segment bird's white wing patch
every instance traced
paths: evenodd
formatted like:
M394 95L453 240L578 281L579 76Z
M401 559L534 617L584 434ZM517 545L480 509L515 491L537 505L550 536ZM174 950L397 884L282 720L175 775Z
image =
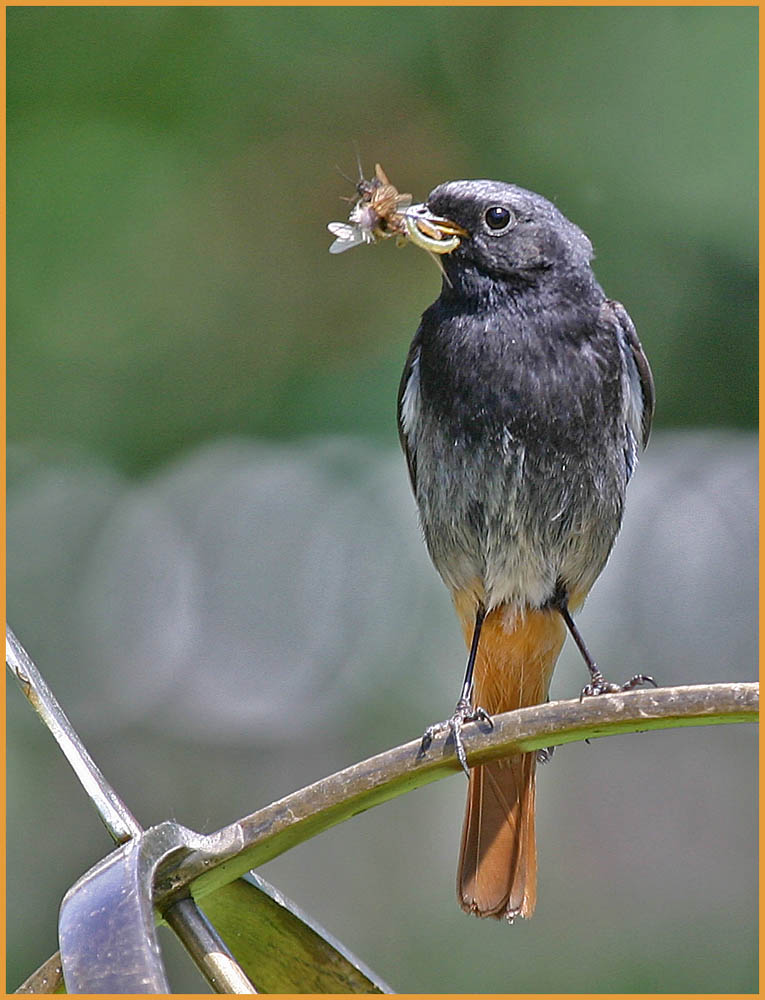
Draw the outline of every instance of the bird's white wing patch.
M400 414L401 426L411 451L416 447L417 431L420 418L420 378L419 365L420 359L419 351L413 357L408 378L401 399Z
M642 441L642 425L644 405L644 400L639 371L629 351L625 352L626 360L626 423L635 438L636 442Z

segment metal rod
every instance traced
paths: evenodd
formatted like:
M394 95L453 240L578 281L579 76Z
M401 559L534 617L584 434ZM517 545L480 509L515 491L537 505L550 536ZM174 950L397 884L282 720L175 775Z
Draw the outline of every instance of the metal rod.
M6 627L6 662L25 696L56 741L92 802L109 833L116 843L121 844L142 833L141 826L98 768L80 739L57 700L12 630Z
M254 994L258 992L249 980L224 942L206 916L201 912L192 898L187 897L176 902L163 915L165 920L178 936L191 957L215 992L231 994Z
M64 992L64 985L62 965L60 952L56 952L21 984L14 992L16 993L41 994Z
M55 697L31 659L11 629L6 627L6 662L25 696L41 720L51 733L68 761L114 841L119 844L142 837L144 830L96 765ZM253 994L257 993L214 928L189 897L172 905L164 916L205 977L217 992Z
M423 754L420 738L360 762L286 796L212 834L228 845L213 855L200 851L162 863L156 879L157 903L193 884L195 898L201 899L210 892L360 812L450 774L460 765L441 739ZM567 701L552 702L493 716L494 729L482 732L472 725L462 732L471 765L587 738L674 727L758 721L759 684L735 682L633 691Z

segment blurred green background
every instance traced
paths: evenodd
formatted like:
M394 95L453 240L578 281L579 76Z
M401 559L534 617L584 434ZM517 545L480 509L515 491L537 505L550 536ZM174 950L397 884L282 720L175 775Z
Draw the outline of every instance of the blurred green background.
M401 588L390 547L398 529L378 501L390 481L408 506L403 462L396 456L394 404L400 370L420 314L438 292L438 273L424 254L388 245L331 257L326 222L345 217L351 186L335 168L355 176L357 146L368 177L379 160L397 186L419 200L444 179L487 177L512 181L548 196L588 233L596 248L596 274L609 295L625 302L653 365L658 390L657 433L716 428L719 455L743 456L714 497L714 518L731 515L731 539L747 520L725 506L731 483L754 495L749 446L756 416L756 244L757 8L98 8L11 8L7 11L9 616L56 690L66 690L86 740L110 760L110 775L147 823L171 800L180 821L209 829L344 764L412 736L451 707L463 656L446 597L432 578L411 522L414 596ZM196 488L177 463L234 435L258 443L231 463L279 484L273 495L305 498L291 530L333 510L340 526L313 549L312 573L343 531L345 505L363 494L359 522L377 501L379 545L350 550L338 573L362 562L380 590L366 613L388 637L364 661L363 643L348 643L362 713L354 722L326 707L325 732L292 747L291 764L273 732L235 737L210 724L202 735L211 772L197 788L199 705L134 769L148 738L136 716L107 732L114 690L151 715L157 650L115 656L112 629L124 617L113 539L134 553L124 519L93 556L92 542L117 500L156 488L180 510ZM329 905L316 913L310 888L279 883L400 991L748 991L754 988L749 902L650 904L632 917L602 911L615 958L592 967L598 948L566 936L579 896L562 888L563 924L544 917L510 930L463 919L450 897L462 790L455 781L442 810L454 821L432 877L445 886L444 925L433 919L427 899L385 898L389 879L375 876L350 924L353 932L369 918L369 935L347 941L348 911L331 910L337 885L311 890ZM13 691L10 701L11 952L11 988L55 947L55 900L106 848L73 836L68 800L54 797L65 777ZM258 597L233 544L223 573L243 618L263 616L258 601L278 603L283 549L275 550L268 587ZM412 608L426 611L450 637L432 687L407 695L406 664L434 659ZM156 577L181 585L184 544L156 559L168 536L161 525L149 537L144 513L129 522L155 561ZM667 950L648 973L632 943L657 952L647 926L661 912L674 914ZM367 838L419 810L416 796L364 818ZM75 841L69 861L45 867L51 824L43 805L56 809L56 839ZM707 452L702 442L676 493L690 505ZM720 953L706 950L715 905L728 923ZM188 615L175 624L163 649L175 655L196 621ZM166 605L149 599L128 621L132 636ZM336 648L326 636L309 705ZM748 673L749 639L729 665L734 677ZM180 654L162 697L189 676ZM266 637L283 659L292 625ZM735 583L747 608L753 590L748 568ZM343 622L348 606L340 598L322 621ZM348 455L325 444L337 435L356 440ZM402 662L394 671L388 645L402 636ZM24 904L31 879L51 891ZM738 774L751 744L716 735L739 748ZM724 679L704 672L688 660L689 679ZM100 692L98 680L111 670L116 686ZM664 450L668 469L679 467L673 444ZM327 462L312 466L314 439ZM250 507L234 499L230 521ZM402 863L398 841L385 863ZM152 669L133 675L142 654ZM583 905L582 923L598 921Z
M754 8L305 9L10 9L8 42L9 262L9 431L11 440L42 436L93 448L137 472L212 434L231 431L283 436L318 430L353 430L392 439L391 400L407 341L438 280L425 256L385 248L332 259L324 224L347 210L338 197L352 193L334 165L354 176L356 142L368 176L378 159L397 186L421 199L443 179L483 176L510 180L545 194L590 234L598 254L597 273L610 295L626 301L654 365L660 392L659 425L711 423L750 427L754 422L756 16Z

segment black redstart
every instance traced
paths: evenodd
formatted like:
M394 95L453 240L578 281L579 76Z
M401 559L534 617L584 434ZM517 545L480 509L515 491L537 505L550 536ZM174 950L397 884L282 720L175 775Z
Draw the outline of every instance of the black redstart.
M568 627L591 672L585 695L625 689L653 680L641 674L620 687L605 681L589 654L572 619L606 563L622 520L626 487L649 433L655 400L651 371L625 307L606 297L591 271L592 247L584 233L541 196L507 183L474 180L444 183L431 192L426 204L406 209L406 226L410 240L442 257L444 275L440 296L425 312L409 352L398 397L399 429L429 554L452 595L470 653L463 688L452 718L427 730L424 744L445 727L452 730L462 765L468 770L459 732L463 723L543 701ZM510 919L531 916L537 899L534 812L536 754L528 753L471 769L458 873L458 901L468 913Z

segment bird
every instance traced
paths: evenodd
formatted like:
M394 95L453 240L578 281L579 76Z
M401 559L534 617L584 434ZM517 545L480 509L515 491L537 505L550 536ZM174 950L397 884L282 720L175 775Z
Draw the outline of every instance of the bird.
M534 813L537 753L526 752L469 769L461 735L464 724L547 701L552 674L568 631L582 654L591 676L581 695L593 696L656 682L642 673L619 685L605 680L573 620L607 561L622 521L626 488L649 437L654 409L654 384L650 366L625 307L605 294L592 271L593 248L589 238L548 199L516 185L493 180L457 180L437 185L424 203L408 207L405 220L410 241L438 256L442 269L441 293L423 314L406 359L398 395L398 428L426 546L434 565L449 590L469 652L463 685L453 716L425 730L423 750L439 732L450 731L469 781L457 876L458 902L467 913L510 921L533 915L537 893L537 860Z

